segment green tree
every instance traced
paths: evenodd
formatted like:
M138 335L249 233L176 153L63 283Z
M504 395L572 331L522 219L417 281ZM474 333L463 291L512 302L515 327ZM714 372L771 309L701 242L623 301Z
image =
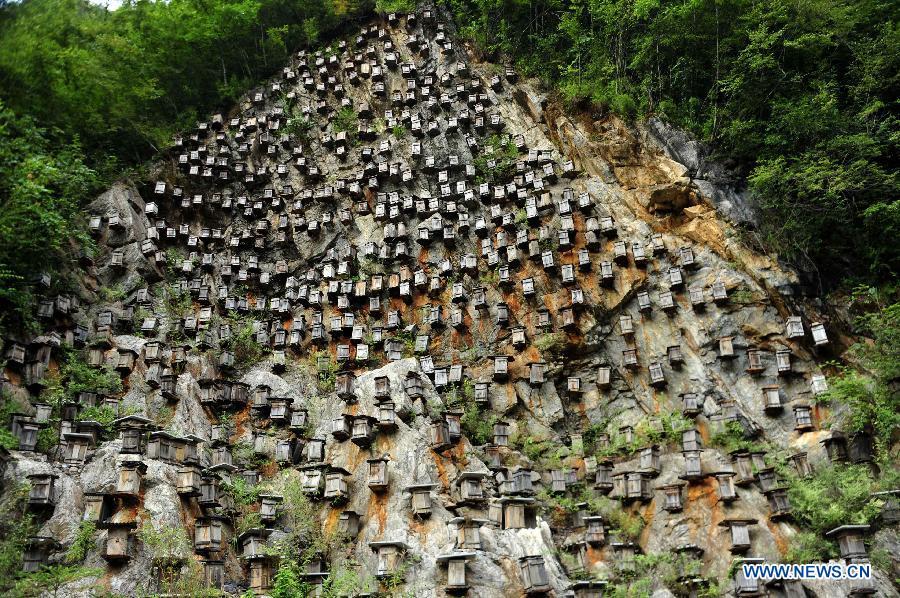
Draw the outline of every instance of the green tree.
M43 271L55 276L75 268L71 258L74 245L85 242L83 215L79 209L90 195L99 190L97 173L85 165L79 144L61 144L36 125L31 118L19 116L0 103L0 217L0 327L27 324L31 319L36 301L33 286L35 276Z

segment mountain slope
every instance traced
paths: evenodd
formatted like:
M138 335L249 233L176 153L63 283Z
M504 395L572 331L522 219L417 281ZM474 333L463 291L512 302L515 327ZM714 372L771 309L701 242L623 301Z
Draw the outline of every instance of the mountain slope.
M28 449L30 429L44 439L39 451L10 451L3 480L7 492L31 474L34 547L54 564L85 534L82 578L65 586L65 595L85 594L95 585L120 594L197 592L207 581L227 591L297 595L315 586L336 596L378 591L418 597L468 591L470 596L593 595L590 580L608 579L610 590L733 593L731 564L737 555L782 561L798 534L786 493L806 467L828 469L827 447L844 447L859 463L871 461L864 434L843 436L824 427L832 415L814 399L827 386L820 365L840 353L846 341L798 291L796 275L748 248L718 211L731 191L699 184L655 142L611 118L600 121L566 113L509 68L470 60L444 15L428 7L411 16L385 18L317 54L298 53L280 76L252 91L231 113L213 117L180 140L145 183L116 185L89 207L98 246L79 298L58 297L41 304L47 334L21 342L22 358L8 361L6 389L28 414L14 418L13 431ZM816 596L843 596L861 582L806 584ZM74 386L77 368L121 375L122 389L91 377ZM898 595L884 571L871 584L882 596ZM35 495L55 475L49 506ZM885 524L875 542L888 546L896 532ZM101 531L78 532L83 516ZM770 589L774 595L796 595L790 585ZM54 398L46 423L39 405ZM865 507L874 521L883 500Z

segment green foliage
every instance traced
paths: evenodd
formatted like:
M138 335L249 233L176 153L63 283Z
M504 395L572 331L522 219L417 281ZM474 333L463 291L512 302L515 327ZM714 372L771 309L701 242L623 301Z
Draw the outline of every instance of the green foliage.
M153 596L166 595L190 596L192 598L210 598L222 595L221 591L207 587L203 567L200 562L192 559L180 560L163 560L157 562L159 569L159 577L154 580L158 594L154 591Z
M356 568L356 563L349 561L340 564L334 569L333 569L323 585L323 594L324 598L340 598L344 596L357 595L364 593L372 593L375 588L375 583L370 579L363 579Z
M874 566L884 572L889 574L892 572L893 560L891 553L886 548L877 547L879 548L874 548L869 551L869 560Z
M611 596L617 598L649 598L657 588L666 588L678 595L688 595L688 588L684 586L683 580L703 576L702 561L695 559L688 554L657 553L636 555L632 566L615 572L608 587L604 591L604 596ZM722 595L722 590L714 580L709 580L709 584L703 588L695 589L699 598L716 598Z
M280 564L273 581L273 585L271 593L272 598L305 598L310 592L310 584L302 580L299 566L296 562L286 561Z
M87 577L102 575L102 570L85 568L77 565L91 548L94 530L93 524L82 524L71 547L66 556L67 565L51 565L33 573L22 573L22 559L28 539L36 534L39 528L26 508L30 487L26 482L6 489L0 502L0 592L5 596L20 598L55 595L62 585Z
M39 430L37 435L36 450L43 453L50 453L58 443L59 437L59 430L54 426L47 426Z
M327 351L323 350L311 353L309 358L312 367L317 374L317 384L319 389L323 392L329 392L334 390L336 382L336 378L339 368L337 363L331 359ZM328 358L327 363L324 360L320 366L319 358L324 357Z
M312 595L313 586L307 581L303 580L300 566L296 562L284 561L280 564L273 581L273 587L270 594L272 598L305 598ZM321 596L325 598L340 598L347 596L356 595L364 591L371 591L371 587L364 582L356 571L345 563L341 563L334 569L330 573L321 586Z
M86 521L82 521L80 524L73 542L66 553L65 562L71 564L77 564L83 562L88 553L95 548L95 542L96 526L94 522Z
M152 559L160 561L178 560L186 557L193 552L193 543L183 526L164 526L160 528L155 527L150 521L144 520L137 531L137 536Z
M546 452L553 447L555 443L549 440L538 440L528 435L524 435L516 439L515 446L531 461L537 463Z
M811 476L804 478L794 478L790 480L788 495L792 508L793 516L800 525L820 535L840 525L871 523L878 515L880 508L879 502L870 500L870 495L876 488L868 468L863 465L838 465L819 469Z
M236 369L241 370L248 368L262 360L265 354L264 348L256 340L253 328L254 319L250 316L240 316L236 314L231 314L227 321L231 328L231 337L224 345L234 353L234 365Z
M489 137L481 154L475 156L474 161L478 181L498 181L507 178L513 173L518 156L518 152L510 136L499 136L495 134Z
M2 428L0 431L0 446L8 450L14 450L18 449L20 443L17 437L7 428Z
M614 528L617 530L620 537L633 541L638 539L644 526L644 521L638 513L630 512L623 509L613 509L604 514L608 519Z
M900 303L895 303L881 309L867 313L859 318L858 325L864 333L872 336L873 343L860 342L851 347L851 354L856 357L865 371L861 372L850 368L842 368L840 374L829 381L829 389L817 399L821 402L847 404L849 412L840 424L843 430L852 432L863 430L873 430L878 448L882 454L886 452L894 435L900 427L900 394L896 386L896 380L900 378Z
M693 427L693 423L677 413L665 413L652 425L649 420L643 420L636 425L632 432L632 439L630 443L626 442L625 435L617 431L609 433L609 441L607 447L597 447L596 442L598 436L608 429L609 423L603 422L591 425L584 433L584 441L596 454L600 458L608 458L620 455L629 455L644 447L655 444L664 444L679 445L682 439L681 435L683 431ZM738 424L734 423L735 427L729 425L726 429L726 438L731 439L733 434L743 434L742 430ZM723 438L717 442L726 442Z
M497 0L443 0L456 17L460 30L486 58L510 57L524 73L539 76L571 104L593 104L627 118L656 114L714 143L720 156L738 163L762 209L761 237L780 255L835 282L846 275L890 279L900 266L900 248L894 241L900 232L900 179L896 166L898 131L896 109L900 79L900 32L897 28L898 5L884 0L847 4L818 0L796 3L783 0L765 0L761 2L697 0L670 3L642 0L598 0L564 3L548 0L526 3ZM835 239L834 230L847 232Z
M260 513L257 511L249 511L242 514L237 520L235 527L235 532L237 536L249 530L259 528L265 527L262 522Z
M0 101L0 234L0 329L32 324L37 301L32 286L34 275L45 271L56 277L62 272L74 268L73 243L87 243L89 238L83 233L84 217L80 206L99 189L97 172L85 165L80 146L76 143L61 142L45 130L38 127L32 119L15 113ZM0 48L7 44L0 19Z
M18 598L36 598L50 595L55 597L64 585L89 577L98 577L104 574L104 569L77 566L49 565L36 572L25 575L16 582L15 586L10 589L8 595Z
M9 450L16 450L19 446L19 441L17 437L13 435L10 429L11 414L18 412L27 412L28 405L7 392L3 392L0 396L0 445Z
M447 408L452 409L463 407L472 403L474 396L474 384L471 379L465 378L462 383L461 387L453 386L444 396Z
M42 399L54 405L73 400L82 392L95 392L102 395L114 395L122 392L122 383L121 378L110 366L106 365L99 367L91 366L86 362L82 353L74 350L67 350L64 354L58 377L50 378L46 387L41 396Z
M282 66L291 51L310 45L348 19L371 8L366 2L341 2L305 0L218 0L209 4L188 0L126 3L114 11L80 0L31 0L22 4L4 5L0 28L0 77L3 97L15 112L32 114L42 122L60 128L68 136L82 138L88 151L99 158L110 152L125 160L141 160L167 144L174 130L192 125L198 115L235 100L237 95Z
M348 106L340 109L334 116L332 122L332 127L335 132L347 132L348 138L352 138L356 134L359 118L357 113L353 108Z
M716 447L720 448L727 453L738 450L752 451L761 450L763 447L747 435L742 425L736 421L728 421L721 430L713 434L710 438L710 445Z
M467 405L460 420L461 426L461 430L473 445L483 445L493 442L493 426L497 422L498 418L496 414L492 412L485 412L474 402Z
M79 415L79 419L86 421L96 421L100 423L106 431L111 431L113 422L116 418L116 414L112 407L102 405L104 406L93 407L89 407L82 410Z
M837 556L837 552L835 544L817 533L803 531L792 537L790 543L788 551L784 557L784 561L790 563L799 563L822 562L826 561Z
M416 7L416 0L375 0L375 11L382 14L395 13L406 14L414 11Z
M286 122L283 128L283 133L297 137L303 141L308 142L310 137L310 133L314 127L314 123L294 107L287 106L285 110L286 116Z
M403 357L410 357L414 355L415 345L415 333L411 330L400 330L392 338L392 340L400 341L403 345Z
M675 412L663 414L661 418L662 429L660 441L664 441L673 445L680 445L682 438L682 433L694 427L694 423L680 413Z
M116 284L111 286L101 286L98 290L98 295L101 301L111 303L122 300L127 296L121 284Z
M329 553L342 539L338 536L324 533L318 521L317 508L303 492L298 477L291 472L285 472L272 490L284 497L281 516L286 533L269 549L284 562L298 563L304 566L317 555Z
M249 506L254 504L259 501L260 490L258 486L253 486L249 484L241 477L236 476L227 481L223 481L222 487L225 492L230 494L236 506ZM245 443L242 444L249 446Z
M256 453L252 444L245 441L239 441L232 446L232 454L234 463L243 468L248 468L255 469L260 467L265 464L268 460L267 456ZM239 486L238 482L235 482L227 487L240 492L244 487ZM247 491L252 491L252 488L246 488ZM249 497L245 496L243 498L249 499Z
M554 332L552 333L545 333L538 336L534 341L534 345L540 350L542 354L546 354L551 357L559 355L565 348L567 344L567 337L565 333L561 332Z
M8 592L22 575L22 559L27 540L37 531L37 526L30 515L26 512L27 500L30 490L28 482L11 486L3 495L0 501L0 592Z

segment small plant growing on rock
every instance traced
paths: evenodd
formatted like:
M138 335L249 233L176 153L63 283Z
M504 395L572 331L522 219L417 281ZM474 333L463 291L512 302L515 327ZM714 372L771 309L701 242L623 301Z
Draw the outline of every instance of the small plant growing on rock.
M243 370L248 368L262 360L265 354L263 347L256 341L253 328L253 319L248 316L234 316L227 319L231 328L232 334L230 339L224 345L234 353L234 363L236 369Z
M550 358L558 356L565 348L567 344L567 338L564 332L555 332L551 333L546 333L539 336L535 339L534 344L543 354Z
M80 523L73 542L66 553L65 561L70 564L77 564L83 562L89 551L93 550L95 546L95 542L96 526L94 522L84 521Z
M355 110L350 107L346 107L339 110L335 115L332 121L332 127L335 132L346 132L348 137L351 138L355 135L359 119Z
M493 439L493 427L498 418L493 412L485 413L481 410L477 404L470 403L466 408L461 419L461 427L463 432L473 445L481 445L490 443Z
M880 502L871 500L871 493L877 489L870 472L865 465L837 465L818 469L813 475L805 478L794 478L790 480L788 492L794 518L803 526L821 535L838 526L848 524L865 524L873 522L880 510Z

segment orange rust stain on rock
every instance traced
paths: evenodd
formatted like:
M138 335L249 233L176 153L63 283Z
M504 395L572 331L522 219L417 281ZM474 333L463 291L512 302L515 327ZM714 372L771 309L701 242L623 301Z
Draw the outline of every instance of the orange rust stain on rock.
M272 460L264 465L260 468L260 472L264 478L272 478L279 472L279 465Z
M445 489L449 489L449 480L448 475L441 456L437 454L432 451L429 451L431 454L437 470L439 479L440 479L442 485Z
M250 415L251 405L248 403L242 410L235 414L234 419L235 427L235 431L229 440L233 445L243 434L245 425Z
M646 546L650 536L651 529L650 529L653 522L656 511L655 505L656 501L654 498L651 502L642 508L639 514L645 523L639 539L639 543L642 547Z
M766 525L773 537L777 548L781 556L785 556L789 548L789 542L780 531L777 524L769 520L766 520Z
M457 463L463 466L467 465L469 461L467 456L467 452L463 443L464 442L460 441L450 450L454 456L454 463Z
M709 428L707 422L699 420L696 420L696 428L702 439L704 444L708 444L710 435Z
M592 569L596 564L603 562L602 549L598 548L588 545L587 549L585 553L585 561L588 570Z
M328 510L328 511L324 525L324 530L326 535L331 534L336 527L339 519L340 513L339 509L332 508Z
M511 293L504 296L504 298L512 313L516 314L516 318L522 319L520 313L522 309L518 293Z
M378 449L382 454L389 451L392 445L390 438L384 435L378 435L376 442Z
M382 494L370 493L370 497L366 514L368 518L375 518L378 523L378 529L377 536L380 537L384 532L386 525L386 508L387 496Z
M23 384L23 380L21 375L8 368L4 370L4 372L8 378L10 384L16 387L21 387Z
M428 538L428 527L426 523L419 519L413 516L410 520L409 525L409 530L420 538L422 545L426 545Z
M426 305L431 306L431 301L427 294L419 292L416 292L413 296L413 300L412 305L415 310L416 308L416 313L422 313L422 308L426 306Z
M587 419L586 406L582 401L576 401L574 402L570 402L568 406L574 406L580 413L583 418Z
M705 478L702 482L689 484L687 487L687 503L690 504L702 500L706 502L712 510L718 506L718 494L715 487L713 478Z
M830 410L824 406L818 403L814 403L812 406L812 410L813 422L818 426L819 422L827 420L830 414Z

